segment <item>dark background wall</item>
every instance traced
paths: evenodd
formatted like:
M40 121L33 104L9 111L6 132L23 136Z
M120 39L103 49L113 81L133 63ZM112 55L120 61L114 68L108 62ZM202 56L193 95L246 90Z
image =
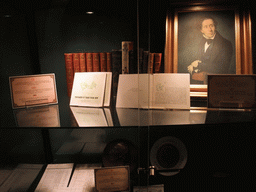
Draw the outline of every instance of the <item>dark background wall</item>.
M31 0L25 1L11 0L1 1L0 10L1 15L0 32L1 36L0 43L0 50L1 56L0 62L1 114L1 126L16 126L16 122L5 121L6 116L13 115L12 110L5 110L11 107L11 97L9 89L9 76L38 74L41 73L55 73L59 100L67 99L64 53L68 52L93 51L108 51L121 48L121 42L126 40L140 43L134 45L155 52L160 52L164 53L165 39L165 25L166 11L170 5L168 0L159 1L155 0L151 0L150 3L139 0L139 11L137 8L137 2L128 0L113 0L109 1L93 0L84 1L80 0ZM0 129L1 138L0 143L0 153L2 157L11 150L13 159L19 160L21 156L27 157L34 162L40 162L44 161L44 152L43 148L45 144L43 142L44 132L38 129ZM70 130L64 129L53 129L50 131L53 150L57 149L70 134ZM127 131L107 129L107 134L115 138L132 138L136 141L138 133L137 130ZM255 25L256 23L254 9L252 8L252 33L253 59L256 55L255 42ZM191 137L191 134L187 134L186 141L191 141L195 145L193 138L198 142L197 138L202 138L206 140L204 136L200 137ZM92 7L95 12L95 15L88 15L84 12L91 10ZM205 131L209 138L215 143L210 132ZM151 137L160 137L161 134L150 134ZM247 132L243 132L242 137L247 138ZM256 74L256 63L253 64L254 72ZM166 130L162 128L162 134L166 135ZM184 138L184 130L179 132ZM241 147L241 154L245 153ZM199 147L205 147L200 143ZM250 162L250 158L245 162ZM249 4L248 7L254 7ZM139 20L139 26L136 25ZM186 181L182 179L179 181Z

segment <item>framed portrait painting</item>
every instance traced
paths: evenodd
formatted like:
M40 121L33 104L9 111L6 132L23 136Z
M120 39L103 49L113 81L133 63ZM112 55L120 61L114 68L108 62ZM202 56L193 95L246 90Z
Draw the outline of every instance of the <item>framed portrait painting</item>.
M207 96L207 76L210 74L252 74L251 28L250 17L249 13L240 13L236 8L215 7L205 6L207 7L196 6L198 7L183 8L175 9L174 14L167 13L166 26L166 36L165 59L165 72L170 73L190 73L190 84L191 96Z

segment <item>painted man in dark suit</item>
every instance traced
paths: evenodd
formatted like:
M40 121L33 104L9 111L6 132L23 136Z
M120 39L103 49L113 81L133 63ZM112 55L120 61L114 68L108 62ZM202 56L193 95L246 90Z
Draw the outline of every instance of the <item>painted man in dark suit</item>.
M203 17L199 22L199 28L202 34L202 38L200 42L196 60L193 61L186 69L191 73L192 81L197 84L207 84L207 74L227 74L229 69L233 52L233 48L231 42L226 39L222 37L216 29L217 25L216 21L210 17Z

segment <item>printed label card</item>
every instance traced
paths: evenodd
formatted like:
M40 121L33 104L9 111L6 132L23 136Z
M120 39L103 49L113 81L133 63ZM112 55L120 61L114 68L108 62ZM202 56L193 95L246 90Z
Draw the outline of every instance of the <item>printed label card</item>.
M98 107L109 106L110 100L111 81L112 73L104 72L77 72L75 74L72 91L71 95L70 106L79 106L94 107Z
M10 88L12 100L12 105L13 109L44 105L57 104L58 102L56 87L55 74L41 74L39 75L14 76L10 77L9 78Z

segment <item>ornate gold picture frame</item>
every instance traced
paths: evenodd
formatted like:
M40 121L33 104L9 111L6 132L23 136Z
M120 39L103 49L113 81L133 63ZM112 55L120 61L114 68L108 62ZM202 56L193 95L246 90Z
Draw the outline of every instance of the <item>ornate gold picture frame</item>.
M217 18L218 24L217 31L233 45L233 65L227 74L253 74L251 34L251 18L249 10L239 10L238 8L206 6L193 6L195 7L181 8L176 8L175 11L168 11L166 19L166 33L165 58L165 73L188 73L186 69L189 63L183 65L182 59L187 60L196 49L196 48L193 49L191 41L196 41L196 37L202 36L199 29L196 35L196 29L192 27L199 19L200 16L206 15ZM201 83L203 84L191 83L190 88L191 96L200 97L207 97L207 83ZM186 51L184 50L190 46L190 51ZM184 43L185 40L191 40L187 43Z

